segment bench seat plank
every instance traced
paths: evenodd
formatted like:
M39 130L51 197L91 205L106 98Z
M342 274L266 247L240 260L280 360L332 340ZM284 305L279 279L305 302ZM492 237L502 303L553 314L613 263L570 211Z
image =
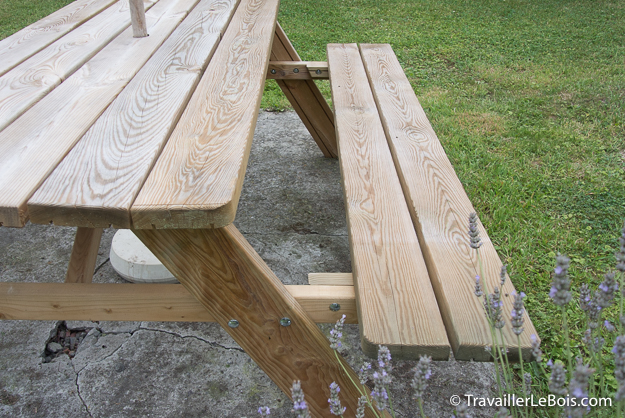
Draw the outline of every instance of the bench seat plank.
M151 29L151 35L144 38L133 38L130 27L69 78L8 127L0 135L0 225L22 227L28 217L26 201L126 85L196 4L198 0L162 0L146 13L148 25Z
M4 74L11 69L75 28L113 4L117 0L78 0L60 9L48 16L5 38L0 43L0 75Z
M0 131L4 129L12 122L51 91L97 53L130 25L130 15L127 0L123 0L104 11L95 17L3 75L0 79ZM146 10L158 0L146 0Z
M134 229L157 228L189 228L224 227L233 221L240 194L263 90L278 8L279 0L242 0L194 94L164 149L151 172L131 209L132 220Z
M387 345L396 358L415 358L426 353L436 359L445 359L449 357L450 346L418 241L403 194L358 49L357 44L329 44L327 52L333 101L335 110L340 166L344 188L354 283L356 290L360 329L363 349L370 356L376 356L378 345Z
M490 360L490 354L483 348L491 342L490 330L481 302L474 294L475 278L478 274L476 252L469 247L468 228L468 216L474 209L448 158L422 108L390 45L362 44L360 50L399 176L420 241L431 278L454 351L457 360ZM500 272L502 264L482 224L479 227L483 245L480 250L488 288L491 292L499 283ZM525 312L525 331L521 336L521 346L529 357L530 335L537 333ZM505 328L506 344L513 358L518 352L518 341L509 326ZM512 296L504 298L504 317L509 319L513 300ZM501 294L510 296L515 289L508 279Z
M37 223L91 227L107 227L112 224L117 228L131 228L130 207L180 116L209 61L236 6L238 0L202 0L165 42L54 171L29 201L28 206L31 221Z

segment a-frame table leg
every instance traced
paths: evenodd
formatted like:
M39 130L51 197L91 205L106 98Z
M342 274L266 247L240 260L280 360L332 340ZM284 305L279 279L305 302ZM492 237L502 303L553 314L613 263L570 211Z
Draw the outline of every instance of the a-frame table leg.
M353 381L358 382L357 376L342 358L337 360L326 338L280 281L233 225L221 229L171 230L134 230L135 233L181 283L201 302L217 321L285 393L290 397L290 390L294 380L300 380L312 415L316 417L330 417L328 401L330 383L336 381L341 387L341 399L348 412L345 416L354 416L357 408L358 392L338 361L343 362ZM282 318L289 318L290 326L281 325ZM366 417L374 417L373 413L368 409Z
M334 119L334 115L332 111L313 80L276 80L278 84L311 134L313 138L325 156L334 158L338 156ZM271 61L300 61L300 58L279 23L277 22L271 54Z
M67 272L65 283L91 283L93 277L103 230L102 228L93 228L79 227L77 230Z

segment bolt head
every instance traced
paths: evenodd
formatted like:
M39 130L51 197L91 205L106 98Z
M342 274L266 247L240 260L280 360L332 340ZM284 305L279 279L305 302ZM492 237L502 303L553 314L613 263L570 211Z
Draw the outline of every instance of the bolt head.
M299 73L299 69L298 68L294 68L293 71L295 73Z
M280 325L286 327L291 325L291 320L287 317L285 317L280 319Z
M237 328L239 325L239 321L235 319L232 319L228 321L228 326L231 328Z
M332 303L331 305L330 303L329 309L332 311L339 311L341 307L339 303Z
M270 70L271 74L276 74L277 73L276 69L272 69Z

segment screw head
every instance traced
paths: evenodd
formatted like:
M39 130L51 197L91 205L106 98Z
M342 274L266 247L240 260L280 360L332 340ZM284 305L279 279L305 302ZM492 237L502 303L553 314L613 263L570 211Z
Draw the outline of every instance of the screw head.
M341 307L339 303L332 303L331 305L330 303L329 309L332 311L339 311Z
M299 69L298 68L294 68L293 71L295 73L299 73Z
M284 317L280 319L280 325L286 327L291 325L291 321L288 317Z
M276 74L277 73L276 69L272 69L270 70L271 74Z
M322 73L323 72L319 69L318 68L315 72L317 73L315 74L319 74L318 75Z
M228 326L232 328L237 328L239 325L239 321L235 319L232 319L228 321Z

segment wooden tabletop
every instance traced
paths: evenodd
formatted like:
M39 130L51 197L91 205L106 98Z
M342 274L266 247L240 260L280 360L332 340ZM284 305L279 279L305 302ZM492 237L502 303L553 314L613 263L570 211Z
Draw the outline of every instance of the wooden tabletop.
M148 37L133 38L128 0L79 0L0 42L0 225L18 227L28 222L86 227L151 228L206 228L227 226L234 219L259 108L276 24L279 0L144 0Z

